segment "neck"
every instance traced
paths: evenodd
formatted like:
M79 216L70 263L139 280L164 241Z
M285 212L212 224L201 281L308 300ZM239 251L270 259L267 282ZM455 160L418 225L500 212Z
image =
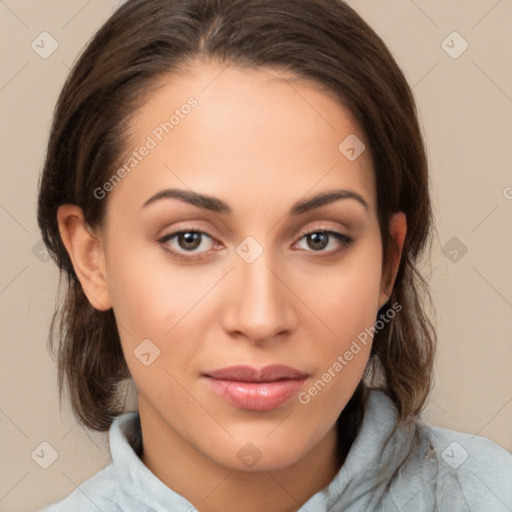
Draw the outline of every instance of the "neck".
M336 432L334 426L316 446L290 467L276 470L252 470L242 471L220 465L188 443L146 404L139 400L139 409L143 439L142 462L167 486L188 500L201 512L253 512L270 509L274 512L295 512L313 495L328 485L340 469L340 465L336 458Z

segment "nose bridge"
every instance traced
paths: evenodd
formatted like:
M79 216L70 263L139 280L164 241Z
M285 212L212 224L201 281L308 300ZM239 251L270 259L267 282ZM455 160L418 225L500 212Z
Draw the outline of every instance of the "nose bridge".
M254 261L248 262L241 257L232 276L236 280L235 293L231 302L231 310L225 327L232 331L237 331L254 341L264 341L271 338L279 333L292 328L294 316L290 302L290 293L278 277L280 272L274 267L270 251L263 251Z

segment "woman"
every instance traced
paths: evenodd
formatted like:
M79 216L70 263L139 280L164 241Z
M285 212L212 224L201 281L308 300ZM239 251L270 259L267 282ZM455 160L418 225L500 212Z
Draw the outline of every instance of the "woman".
M427 162L410 87L383 42L353 10L339 0L131 0L124 4L96 34L73 69L58 102L40 189L38 219L45 243L67 279L67 295L55 316L49 339L58 343L59 383L68 387L74 412L85 427L109 431L113 462L62 501L43 510L54 512L67 510L250 511L353 511L512 510L512 456L489 440L420 424L419 415L430 391L436 335L421 304L427 286L414 267L428 242L432 227ZM137 390L138 411L124 413L122 385L132 378Z

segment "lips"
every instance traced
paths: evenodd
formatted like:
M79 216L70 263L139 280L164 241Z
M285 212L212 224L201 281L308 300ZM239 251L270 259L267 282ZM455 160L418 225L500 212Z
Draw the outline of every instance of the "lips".
M267 382L276 381L284 379L295 379L307 377L306 374L288 366L280 365L271 365L264 367L259 370L249 366L240 365L221 369L206 373L208 377L221 380L229 380L243 382Z
M308 374L285 365L271 365L258 369L248 366L239 365L208 372L203 375L211 390L230 404L243 409L255 411L262 411L275 409L283 405L295 395L297 394L307 378Z

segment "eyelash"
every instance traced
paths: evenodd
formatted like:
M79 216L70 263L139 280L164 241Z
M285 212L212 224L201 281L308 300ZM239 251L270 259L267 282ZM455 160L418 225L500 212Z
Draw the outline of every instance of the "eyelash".
M205 258L204 252L198 253L198 255L190 256L185 256L184 253L170 249L166 243L181 234L190 233L198 234L209 237L213 242L214 238L204 231L196 229L183 229L166 235L156 242L163 247L167 251L176 259L184 261L193 261ZM354 240L346 235L335 231L329 230L316 229L303 232L300 235L298 241L309 235L322 233L333 237L339 241L341 245L339 248L328 251L319 250L319 251L310 250L306 252L320 253L323 256L330 256L342 252L352 244ZM195 253L189 251L185 251L185 254L190 253L191 255Z

